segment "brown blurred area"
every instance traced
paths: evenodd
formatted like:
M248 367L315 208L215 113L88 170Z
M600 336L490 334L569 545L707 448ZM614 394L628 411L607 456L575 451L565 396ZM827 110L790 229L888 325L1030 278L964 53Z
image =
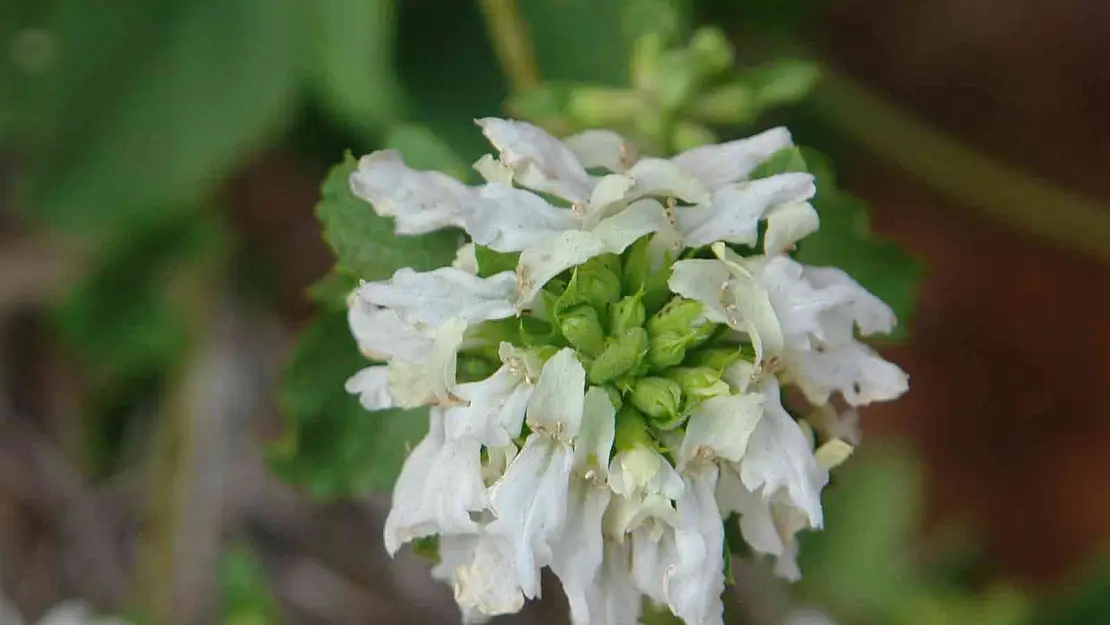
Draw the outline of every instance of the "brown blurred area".
M864 412L864 433L911 439L926 461L931 522L942 525L964 520L979 524L996 572L1021 582L1057 582L1110 540L1110 502L1104 483L1110 471L1110 416L1104 394L1110 379L1110 266L991 222L934 194L929 185L870 157L840 160L846 185L871 203L875 227L919 255L928 265L909 345L889 352L911 375L911 392L900 401ZM1003 162L1022 167L1110 205L1110 71L1110 4L1099 0L939 0L899 2L848 0L830 4L818 35L828 62L885 93L891 100Z

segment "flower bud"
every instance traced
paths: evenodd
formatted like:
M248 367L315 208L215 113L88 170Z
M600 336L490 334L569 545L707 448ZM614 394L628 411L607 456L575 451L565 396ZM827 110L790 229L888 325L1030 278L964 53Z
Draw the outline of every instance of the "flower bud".
M648 320L647 328L650 335L655 336L670 332L686 333L691 331L696 321L701 317L703 308L700 302L677 297L671 300Z
M649 345L647 333L643 328L638 327L627 330L622 334L610 340L605 348L589 367L589 380L591 384L600 385L615 379L639 366L642 362L648 350Z
M643 413L631 405L626 405L617 413L614 444L617 451L627 451L642 446L649 447L653 445L652 439Z
M688 114L694 118L705 123L724 125L731 125L747 123L754 119L758 114L760 109L753 89L745 83L735 82L708 91L699 95L692 100L687 110Z
M705 145L712 144L717 142L717 136L709 129L699 124L686 121L680 121L675 124L672 134L671 142L673 147L676 151L684 151Z
M645 107L639 93L632 90L593 86L575 86L569 93L567 104L567 112L577 122L587 127L606 126L625 126Z
M706 27L698 30L690 40L689 49L697 63L698 68L703 76L709 76L725 71L733 65L734 59L734 48L720 29L711 27Z
M659 33L647 33L638 38L633 45L630 65L631 83L634 88L641 91L654 91L657 87L657 78L659 61L664 49L664 37Z
M605 346L605 335L596 311L592 306L580 304L570 308L559 315L559 324L561 332L571 346L585 355L593 357L601 353Z
M678 418L682 405L683 393L679 384L669 379L658 377L644 377L637 379L634 383L630 397L631 403L638 409L654 421L670 422Z
M659 60L659 70L656 78L657 82L657 93L658 101L664 112L674 112L680 110L683 106L695 93L701 77L696 58L685 50L673 50L662 55Z
M680 364L685 358L687 347L690 341L690 334L676 331L669 331L651 337L649 345L648 362L653 370L660 370Z
M609 322L611 334L618 335L629 329L636 327L642 327L645 321L646 315L642 300L642 292L637 293L623 298L610 308Z
M677 383L687 397L703 400L714 396L730 394L730 389L727 383L721 380L721 372L712 368L704 366L700 367L676 367L666 370L665 377Z
M745 351L739 347L710 347L692 352L686 362L689 366L704 367L708 367L718 371L723 371L731 365L741 359L745 357ZM751 356L754 360L754 352Z
M600 311L605 311L608 305L616 302L621 296L620 262L616 255L602 255L593 258L575 269L569 284L556 301L555 311L564 310L577 304L587 303Z
M661 308L671 295L667 283L671 273L667 264L654 269L650 251L652 236L648 235L637 240L623 254L622 288L624 293L630 295L642 292L642 301L646 314L652 314Z

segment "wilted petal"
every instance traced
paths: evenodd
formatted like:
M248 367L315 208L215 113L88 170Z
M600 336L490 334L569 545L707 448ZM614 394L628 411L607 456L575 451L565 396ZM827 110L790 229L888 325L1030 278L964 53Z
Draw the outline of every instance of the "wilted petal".
M772 375L760 380L760 386L766 397L763 416L749 438L747 451L740 462L740 474L744 485L752 492L762 491L764 497L774 497L781 491L792 506L806 513L810 527L820 528L823 521L820 494L828 479L828 472L821 469L814 456L812 444L800 427L781 405L778 382Z
M399 153L394 150L384 150L362 157L359 161L357 170L350 175L350 188L355 195L371 203L378 214L395 218L396 232L403 235L417 235L452 226L461 226L474 205L473 191L458 181L440 172L412 170L405 165Z
M751 393L712 397L700 404L687 423L686 433L678 453L680 467L706 456L703 460L725 459L738 462L746 450L750 436L757 425L763 413L764 398L761 394Z
M507 542L512 556L514 573L525 596L531 599L539 595L539 569L551 563L552 558L551 543L562 531L567 513L569 480L574 458L571 448L546 435L534 433L529 436L520 452L509 466L504 476L487 491L488 506L497 518L486 527L489 533Z
M429 432L406 459L393 490L393 504L385 523L384 533L386 548L393 555L402 544L418 538L435 534L460 534L477 532L477 525L471 520L470 512L481 510L484 485L481 478L480 457L480 445L474 440L447 441L444 432L443 410L433 408L430 412Z
M686 246L698 247L721 241L751 245L756 243L758 236L758 224L770 210L781 205L803 202L813 196L815 188L811 174L790 173L722 187L713 194L712 200L700 205L676 209L677 226L686 236Z
M481 278L453 267L443 267L427 272L416 272L409 268L399 269L389 281L364 283L360 289L360 296L368 302L395 310L403 321L410 324L438 325L450 318L456 317L472 323L509 317L517 314L514 304L516 280L512 272L503 272L487 278Z
M788 129L778 127L748 138L715 145L701 146L681 153L670 160L700 180L703 185L713 191L729 183L747 179L756 167L778 151L793 144Z
M389 392L387 377L388 367L384 365L365 367L348 379L344 386L347 393L358 395L362 406L368 410L375 411L394 407L394 401Z
M563 142L584 168L602 168L615 173L622 173L636 161L638 156L635 146L615 132L608 130L589 130L567 137Z
M510 546L497 537L484 533L474 538L474 547L467 563L454 568L454 583L455 599L463 610L464 617L477 614L488 616L516 613L523 607L524 597L515 576Z
M542 129L526 122L493 118L485 118L476 121L489 141L499 152L501 162L513 169L518 182L527 187L559 196L573 202L585 203L589 198L593 186L587 173L568 147Z
M479 193L482 201L465 226L467 231L475 242L499 252L519 251L536 246L552 236L564 231L578 229L579 221L569 209L555 207L531 192L502 184L487 184Z

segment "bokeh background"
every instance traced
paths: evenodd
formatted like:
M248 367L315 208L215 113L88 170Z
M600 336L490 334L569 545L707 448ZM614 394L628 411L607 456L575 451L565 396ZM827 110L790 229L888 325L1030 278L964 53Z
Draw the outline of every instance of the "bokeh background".
M458 621L448 591L427 579L425 562L410 554L390 562L379 543L388 481L366 469L366 446L317 443L311 437L374 437L355 425L336 434L289 419L346 410L333 393L274 391L300 331L330 332L307 292L335 263L314 214L322 179L344 155L394 145L426 162L467 164L483 150L473 117L502 113L514 85L498 62L480 3L440 0L0 0L0 580L6 600L31 622L64 599L80 598L96 610L156 623L413 623ZM844 624L1110 624L1110 424L1105 397L1110 371L1110 76L1110 5L1102 0L707 0L643 2L678 6L689 25L716 24L736 43L738 67L787 55L819 63L823 78L799 101L720 131L730 137L786 122L798 142L831 156L843 187L869 204L874 229L907 249L924 270L905 340L882 349L911 374L911 391L902 401L861 411L865 443L828 490L828 531L803 543L805 580L793 589L771 581L758 565L740 569L730 596L729 623L780 624L793 606L817 606ZM545 79L622 84L627 60L626 1L519 0ZM564 622L554 585L546 601L505 622ZM300 367L322 385L349 352L339 346ZM318 464L312 471L283 460L294 440ZM372 448L394 465L404 451ZM325 281L314 299L341 285Z

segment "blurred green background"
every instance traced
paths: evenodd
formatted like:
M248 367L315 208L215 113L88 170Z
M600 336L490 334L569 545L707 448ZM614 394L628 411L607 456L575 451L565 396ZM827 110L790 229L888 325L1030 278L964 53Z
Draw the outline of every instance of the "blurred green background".
M408 555L391 562L380 546L380 528L396 469L422 427L401 412L370 420L341 386L362 360L347 332L342 299L356 278L384 277L401 265L432 267L451 259L452 235L399 240L345 190L343 155L396 147L411 165L470 177L469 164L486 150L472 119L490 115L524 116L559 133L613 125L652 150L665 151L787 124L819 180L823 232L803 261L842 265L899 311L902 332L883 350L912 374L911 392L903 401L863 412L864 445L827 490L827 531L803 540L803 582L793 587L770 580L762 565L741 567L727 603L730 623L789 624L793 609L815 606L845 625L1058 625L1110 623L1110 566L1101 554L1110 532L1110 498L1105 493L1110 431L1101 391L1110 374L1110 238L1110 145L1109 14L1101 0L911 0L517 0L0 0L0 578L5 596L30 622L63 599L81 598L99 612L127 614L137 622L203 624L457 622L449 591L427 579L426 562ZM546 601L505 622L564 622L554 585ZM734 49L722 56L707 31L724 33Z

